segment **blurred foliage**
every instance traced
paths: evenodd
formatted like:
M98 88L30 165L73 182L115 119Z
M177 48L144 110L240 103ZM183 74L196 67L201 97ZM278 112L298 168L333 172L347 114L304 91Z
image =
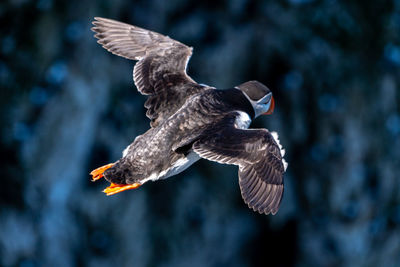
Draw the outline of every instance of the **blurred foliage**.
M0 266L108 266L112 264L133 266L399 266L400 260L400 90L400 1L289 0L283 1L255 1L247 0L217 1L149 0L135 1L109 0L97 1L9 0L0 2L0 121L3 126L0 131L0 174L3 178L0 194ZM193 47L194 53L189 65L189 73L196 81L226 89L248 80L259 80L272 89L277 103L274 115L256 120L251 127L264 127L279 132L289 166L285 179L285 192L280 212L274 216L258 215L249 210L240 198L235 167L201 161L177 177L144 186L137 190L106 198L101 191L107 183L89 183L88 171L118 159L123 148L150 126L143 107L145 98L136 92L132 80L132 62L112 55L97 45L90 28L94 16L108 17L163 33Z

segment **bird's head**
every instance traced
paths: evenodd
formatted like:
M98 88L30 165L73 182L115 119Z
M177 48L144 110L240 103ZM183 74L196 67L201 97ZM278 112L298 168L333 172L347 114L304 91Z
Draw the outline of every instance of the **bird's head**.
M241 90L247 98L253 107L255 113L255 117L262 115L267 115L272 114L275 106L274 99L271 92L268 87L257 81L248 81L236 87Z

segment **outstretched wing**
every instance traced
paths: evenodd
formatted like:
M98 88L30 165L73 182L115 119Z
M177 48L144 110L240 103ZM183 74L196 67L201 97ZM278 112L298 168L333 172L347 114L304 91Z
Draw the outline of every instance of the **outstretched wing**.
M94 26L92 30L96 32L95 37L99 39L98 41L102 46L113 54L133 60L140 61L134 66L133 77L136 86L141 93L149 96L145 104L147 111L146 115L151 119L151 126L154 127L173 114L184 104L187 98L205 89L204 86L199 85L186 74L186 66L192 54L192 48L161 34L144 29L131 25L108 19L96 17L93 22Z
M235 127L235 117L230 116L216 125L206 135L207 137L195 142L193 146L194 151L203 158L221 163L239 165L239 183L242 196L246 204L256 212L268 214L270 213L274 214L278 211L283 194L283 176L286 166L279 146L269 131L265 129L251 129L243 130Z

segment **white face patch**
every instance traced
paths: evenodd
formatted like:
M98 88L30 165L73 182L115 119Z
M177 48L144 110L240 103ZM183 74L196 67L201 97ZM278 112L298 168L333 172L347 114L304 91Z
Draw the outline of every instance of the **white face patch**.
M256 103L254 107L254 104L253 107L255 111L255 117L259 117L258 116L263 114L267 112L270 108L271 102L267 102L269 103Z
M245 112L241 111L238 111L236 112L240 114L236 117L235 126L236 128L241 129L245 129L249 128L250 124L251 124L251 120L249 115Z
M252 106L255 113L255 118L263 114L264 113L268 112L269 109L271 105L272 92L268 94L258 101L254 101L247 96L247 94L243 92L243 93L247 99L248 99ZM234 88L236 88L239 90L241 90L237 87Z

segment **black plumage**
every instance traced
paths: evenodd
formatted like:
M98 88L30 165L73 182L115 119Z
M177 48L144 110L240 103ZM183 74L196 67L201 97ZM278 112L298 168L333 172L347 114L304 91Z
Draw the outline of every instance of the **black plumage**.
M149 96L144 106L148 109L146 114L151 120L151 128L145 133L137 137L134 141L123 153L123 157L116 162L100 168L92 172L94 180L104 176L112 185L104 191L108 194L112 194L141 185L150 180L164 179L182 171L199 159L203 158L221 163L239 165L239 183L244 201L254 210L266 214L275 214L279 207L283 193L283 175L286 167L283 158L283 152L277 139L266 129L247 129L252 119L264 113L270 115L274 106L272 94L266 86L256 81L247 82L234 88L222 90L196 83L186 73L186 67L192 52L191 48L166 36L124 23L102 18L95 18L93 30L98 41L105 48L114 54L130 59L139 61L134 68L133 75L136 86L141 93Z

